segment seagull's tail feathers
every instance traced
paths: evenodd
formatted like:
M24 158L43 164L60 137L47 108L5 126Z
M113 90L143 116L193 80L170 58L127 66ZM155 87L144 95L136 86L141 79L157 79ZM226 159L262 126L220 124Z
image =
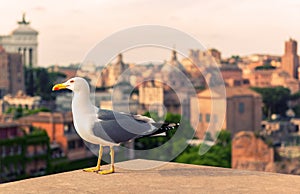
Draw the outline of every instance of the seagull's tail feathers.
M159 135L164 134L165 136L165 132L167 132L178 127L179 125L179 123L151 123L151 125L153 125L156 129L153 133L149 134L148 134L142 137L153 136L161 136Z

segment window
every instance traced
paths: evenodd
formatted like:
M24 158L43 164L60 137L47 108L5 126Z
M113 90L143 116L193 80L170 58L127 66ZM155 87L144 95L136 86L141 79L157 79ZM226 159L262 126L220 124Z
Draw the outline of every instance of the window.
M71 150L75 149L75 141L69 141L68 144L68 149Z
M240 102L238 105L238 109L239 113L244 113L245 109L245 106L243 102Z
M213 122L216 123L218 122L218 115L214 114L213 117Z
M65 124L64 127L64 134L67 134L72 132L71 128L71 124Z
M210 121L210 114L206 114L206 122L209 123Z
M202 122L202 113L200 113L199 116L199 121Z
M299 125L296 125L295 128L295 132L299 132Z
M78 148L80 148L84 147L83 141L82 140L78 140L77 144Z

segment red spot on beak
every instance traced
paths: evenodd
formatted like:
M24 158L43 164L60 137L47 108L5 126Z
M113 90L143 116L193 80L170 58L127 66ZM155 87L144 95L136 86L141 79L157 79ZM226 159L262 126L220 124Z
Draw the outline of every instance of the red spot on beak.
M63 82L62 84L55 84L57 85L53 86L52 91L57 91L58 90L65 89L69 86L67 84L66 86Z

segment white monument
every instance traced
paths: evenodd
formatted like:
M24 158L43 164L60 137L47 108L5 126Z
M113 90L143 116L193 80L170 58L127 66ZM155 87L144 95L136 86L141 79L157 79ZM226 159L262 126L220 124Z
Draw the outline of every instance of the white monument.
M37 31L30 27L30 22L26 21L25 14L23 14L22 20L18 22L18 28L12 31L11 35L0 36L0 45L2 45L6 51L6 52L13 53L18 53L22 54L22 58L24 66L30 66L34 67L37 66L37 53L38 43L37 39L38 35L38 31Z

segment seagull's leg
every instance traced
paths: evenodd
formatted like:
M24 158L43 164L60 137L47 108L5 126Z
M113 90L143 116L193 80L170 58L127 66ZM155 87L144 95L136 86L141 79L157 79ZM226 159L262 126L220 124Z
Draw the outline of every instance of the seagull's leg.
M96 167L86 168L82 171L89 172L96 172L100 170L101 161L102 157L103 149L102 145L99 145L100 149L99 147L99 154L98 158L97 165Z
M114 171L114 151L113 146L110 146L110 150L111 160L111 166L109 170L107 170L99 171L98 173L103 175L113 173Z

